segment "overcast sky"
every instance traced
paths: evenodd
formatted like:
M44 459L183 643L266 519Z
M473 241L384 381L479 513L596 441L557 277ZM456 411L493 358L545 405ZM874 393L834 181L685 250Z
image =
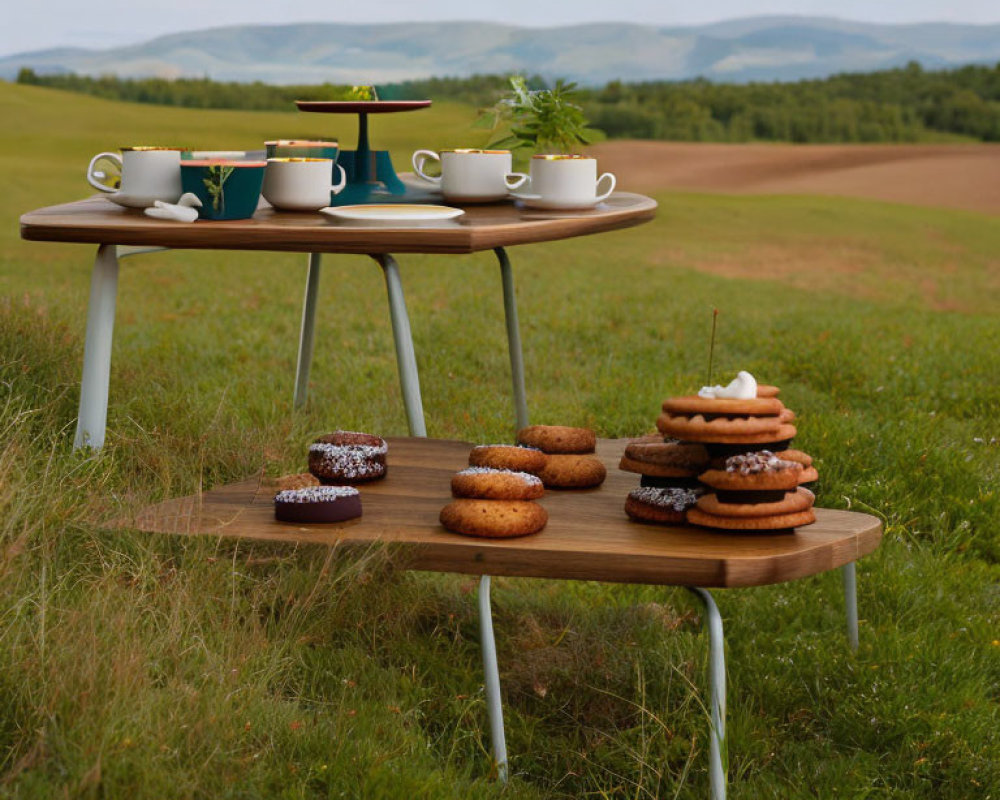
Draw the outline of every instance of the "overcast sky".
M1000 0L840 0L836 4L826 0L709 0L678 2L671 0L516 0L488 3L465 0L371 0L364 2L321 0L295 0L288 9L280 0L37 0L2 0L4 25L0 29L0 55L65 45L99 49L138 42L166 33L236 24L271 24L314 21L364 23L469 19L535 26L543 26L605 21L620 21L664 25L688 25L763 14L801 14L890 23L941 21L976 23L1000 23Z

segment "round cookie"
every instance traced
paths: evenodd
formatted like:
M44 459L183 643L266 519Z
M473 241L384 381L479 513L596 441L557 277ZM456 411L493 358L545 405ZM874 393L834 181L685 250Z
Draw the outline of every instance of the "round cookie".
M754 453L728 458L726 469L722 470L711 469L701 474L699 478L702 482L716 489L739 491L760 491L784 489L790 491L799 485L803 467L795 462L781 461L767 451L761 451L770 455L770 459L760 458L758 462L767 463L765 467L750 471L741 469L739 465L731 466L736 459L753 459L761 454Z
M386 473L387 444L383 438L371 434L347 431L336 431L320 437L309 446L309 471L325 485L362 483L383 478Z
M512 445L480 445L472 448L469 457L469 466L477 466L538 474L546 465L548 458L546 454L535 448Z
M686 443L675 440L665 441L655 442L631 442L627 445L623 458L633 462L658 466L669 467L686 471L703 469L708 464L708 452L703 445L696 443Z
M733 531L758 531L781 530L802 526L815 522L815 515L812 509L794 513L760 517L748 517L742 518L718 516L704 512L697 508L692 508L687 513L687 521L692 524L700 526Z
M722 502L715 493L706 494L698 498L696 505L698 509L708 514L718 516L747 518L752 517L762 517L801 512L812 507L815 497L808 489L800 487L784 494L783 498L775 502Z
M645 476L667 478L677 478L696 477L702 469L696 467L688 468L675 467L639 461L623 456L619 463L619 470L636 473Z
M517 440L519 444L535 447L548 454L577 454L594 453L596 446L596 435L591 429L551 425L533 425L520 429L517 434Z
M561 454L548 455L548 462L546 466L539 474L546 488L573 489L588 488L598 486L605 480L607 472L602 462L595 455Z
M721 436L748 436L771 435L777 433L782 424L779 416L719 416L709 419L699 413L691 416L679 415L665 412L657 418L657 428L665 435L691 441L712 441Z
M275 487L279 490L294 489L298 489L321 485L319 479L310 473L299 473L297 474L291 474L278 477L274 482Z
M757 388L757 398L776 398L780 393L780 389L776 386L758 383Z
M777 449L783 449L797 433L797 428L791 424L781 424L776 432L745 435L727 434L712 434L700 437L696 441L704 442L708 446L711 454L713 445L736 445L745 450L754 445L758 445L762 447L771 446Z
M662 403L662 410L673 415L715 414L766 416L778 416L784 407L783 403L775 397L761 397L745 399L729 398L705 398L697 395L669 398Z
M540 478L529 473L495 469L486 467L471 467L452 476L451 489L454 497L502 500L532 500L544 495L544 487Z
M533 501L517 501L466 499L455 499L443 508L439 518L442 525L450 531L466 535L490 538L508 538L532 534L541 530L547 522L548 516L544 508Z
M813 460L810 455L800 450L794 449L787 449L774 453L777 457L783 460L799 462L804 467L812 466Z
M693 506L701 493L700 489L673 487L662 488L642 487L630 492L625 503L625 512L631 518L638 521L665 524L684 524L686 511Z
M283 490L277 493L274 498L275 518L280 521L298 523L334 523L360 517L362 513L361 499L358 490L349 486L312 486L304 488Z

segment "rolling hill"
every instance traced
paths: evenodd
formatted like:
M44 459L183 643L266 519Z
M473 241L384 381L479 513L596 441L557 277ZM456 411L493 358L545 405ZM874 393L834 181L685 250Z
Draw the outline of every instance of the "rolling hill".
M541 29L472 22L348 25L324 23L274 26L234 26L166 35L137 45L100 50L64 48L14 54L0 58L0 78L12 79L23 66L41 73L63 72L130 77L210 77L217 80L260 81L277 84L386 82L428 77L517 72L569 78L592 86L616 79L632 81L703 77L726 82L812 78L848 71L872 71L917 61L929 68L1000 61L1000 25L975 26L946 24L880 25L811 17L755 17L696 27L658 27L619 23L595 24Z

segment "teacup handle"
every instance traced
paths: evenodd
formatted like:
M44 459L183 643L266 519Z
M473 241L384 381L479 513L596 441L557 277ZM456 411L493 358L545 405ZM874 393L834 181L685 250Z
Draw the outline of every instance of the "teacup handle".
M415 173L420 177L427 181L436 185L441 185L442 177L429 176L425 174L422 169L423 166L427 160L431 160L440 162L440 157L438 153L428 150L417 150L412 157L412 162Z
M507 189L510 191L516 190L526 183L529 179L529 175L522 173L515 173L507 173L504 178ZM512 184L511 179L516 179Z
M98 177L106 177L103 173L96 172L94 168L99 160L106 159L117 165L120 173L123 167L123 163L121 158L118 154L109 152L102 152L92 158L88 166L86 176L89 184L94 188L102 192L109 193L114 193L119 190L114 187L108 186L99 182Z
M334 185L331 185L330 189L331 193L335 195L338 194L346 187L347 181L346 173L342 166L336 165L333 167L340 172L340 179L338 183Z
M612 194L616 185L616 179L614 174L610 173L603 173L598 179L596 186L598 192L602 181L609 178L610 184L606 192L602 194L598 193L596 199L596 203L604 200Z

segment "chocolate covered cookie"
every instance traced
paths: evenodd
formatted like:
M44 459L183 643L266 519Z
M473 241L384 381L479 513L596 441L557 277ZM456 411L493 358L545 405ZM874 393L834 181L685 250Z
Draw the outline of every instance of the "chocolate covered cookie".
M280 521L304 524L333 523L360 517L362 513L361 499L357 489L347 486L313 486L299 489L288 489L278 492L274 498L275 518Z

